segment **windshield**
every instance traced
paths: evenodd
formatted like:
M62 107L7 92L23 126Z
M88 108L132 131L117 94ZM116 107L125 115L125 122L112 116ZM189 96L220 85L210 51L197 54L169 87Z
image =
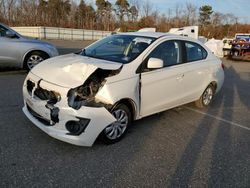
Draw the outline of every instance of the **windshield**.
M138 36L124 35L113 35L99 41L83 50L81 54L81 55L90 57L112 61L121 63L125 64L130 62L140 55L155 39L156 38Z

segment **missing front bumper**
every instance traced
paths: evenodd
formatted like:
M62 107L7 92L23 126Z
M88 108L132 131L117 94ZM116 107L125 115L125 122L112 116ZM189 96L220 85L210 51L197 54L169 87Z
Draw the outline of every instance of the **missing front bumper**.
M53 126L46 126L40 121L31 114L27 108L27 104L23 108L24 113L30 121L42 130L52 137L65 142L76 145L81 146L92 146L96 139L106 126L114 122L115 118L103 107L104 108L94 108L86 107L83 109L78 110L77 113L73 110L69 108L63 109L60 110L60 116L64 118L60 120L60 121ZM69 132L65 127L66 123L70 121L78 121L80 120L76 118L76 116L81 117L83 117L90 120L88 126L86 126L83 132L79 135L77 135L69 134Z
M42 100L32 96L27 89L26 80L23 89L24 104L23 111L30 121L34 123L38 127L49 135L55 138L75 145L84 146L91 146L102 131L107 126L112 123L116 120L110 112L104 107L92 107L82 106L78 111L68 106L67 95L69 88L62 87L45 81L40 81L40 87L50 91L52 89L60 94L61 98L57 103L46 107L48 100ZM67 122L72 121L79 121L79 118L84 118L90 120L88 124L79 135L68 134L69 132L65 126ZM25 80L30 79L37 83L41 78L31 74ZM32 114L32 112L28 110L28 104L35 113L37 114ZM51 120L53 125L54 126L46 126L45 124L49 122L51 125ZM57 109L58 113L56 113L53 109ZM51 118L54 113L55 119ZM54 112L51 114L51 110Z

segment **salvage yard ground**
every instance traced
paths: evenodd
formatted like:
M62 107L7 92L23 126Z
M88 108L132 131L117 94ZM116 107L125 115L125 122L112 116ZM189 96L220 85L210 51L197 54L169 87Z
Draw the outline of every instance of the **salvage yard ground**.
M229 61L224 59L223 61L226 66L225 73L225 82L222 89L208 109L198 109L192 103L148 117L133 123L126 137L119 143L107 146L98 141L90 148L74 146L51 138L32 124L23 114L21 110L23 105L22 96L22 85L26 75L25 71L5 72L0 73L0 85L1 89L0 100L0 187L136 187L152 186L159 187L185 187L189 186L196 187L249 187L250 183L250 63ZM58 47L61 54L76 51L87 44L86 42L53 41Z

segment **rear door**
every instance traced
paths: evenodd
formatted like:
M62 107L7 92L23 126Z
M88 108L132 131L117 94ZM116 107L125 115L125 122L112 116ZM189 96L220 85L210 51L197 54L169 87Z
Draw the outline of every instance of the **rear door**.
M185 68L185 78L183 81L183 85L187 88L183 91L182 95L183 103L191 102L198 99L202 93L204 89L204 81L205 83L209 76L209 62L206 61L207 54L206 50L200 45L194 42L188 41L183 41L184 45L183 44L184 50L183 49L184 55L184 61L185 61L183 65Z

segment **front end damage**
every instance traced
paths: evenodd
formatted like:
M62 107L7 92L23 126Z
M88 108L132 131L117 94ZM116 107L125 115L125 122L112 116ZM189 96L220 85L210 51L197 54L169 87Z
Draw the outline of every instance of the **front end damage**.
M30 121L31 121L38 127L49 135L55 138L75 145L84 146L92 146L98 136L103 130L107 126L114 122L116 120L110 112L112 104L103 103L102 101L98 101L95 96L106 83L106 78L116 75L121 71L121 67L114 70L105 70L97 67L91 69L92 71L86 80L83 80L82 85L73 88L57 85L41 78L30 72L25 80L23 88L24 104L23 111Z
M68 99L68 105L74 109L79 110L82 106L95 107L100 107L104 106L110 110L110 106L109 104L105 104L100 101L95 97L98 91L105 85L106 79L107 78L113 76L117 74L121 71L121 67L117 70L108 70L98 69L92 73L89 77L84 83L84 84L78 87L70 89L67 95Z

